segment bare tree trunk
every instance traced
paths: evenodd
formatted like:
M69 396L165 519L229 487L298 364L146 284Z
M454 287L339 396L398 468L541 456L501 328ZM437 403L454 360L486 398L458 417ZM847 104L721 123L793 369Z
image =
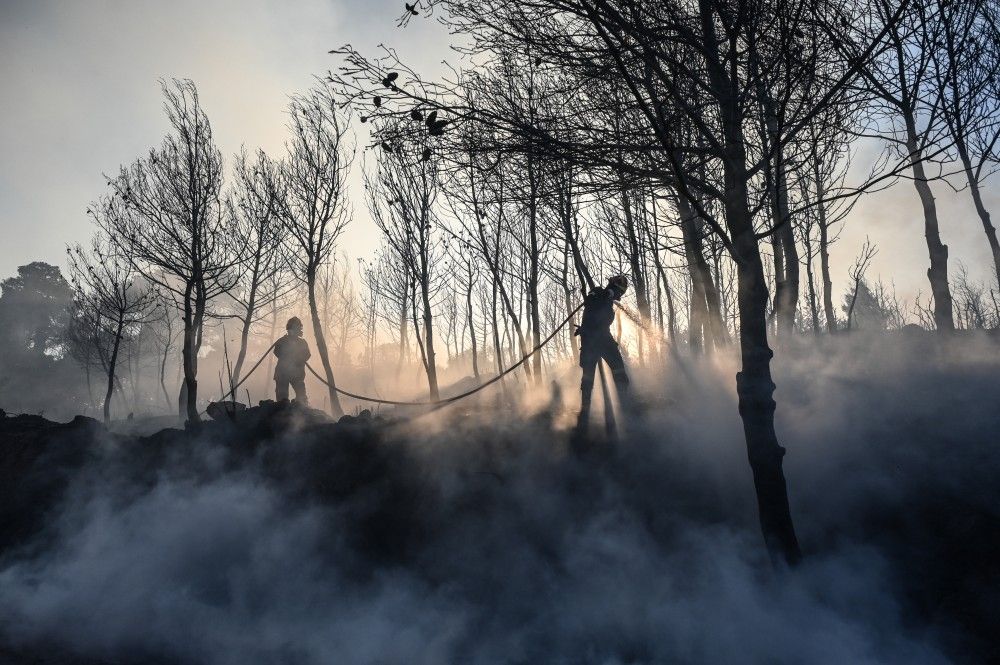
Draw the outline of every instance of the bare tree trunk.
M502 348L499 330L499 323L497 313L498 287L495 276L492 280L492 290L491 313L495 359L498 375L502 373L503 369L503 363ZM506 388L505 382L501 380L501 384L505 392Z
M236 361L233 367L233 372L231 380L233 386L240 382L242 368L245 361L247 350L249 333L252 322L249 312L246 317L241 320L241 328L240 345Z
M953 308L947 271L948 249L941 241L935 200L927 180L920 153L914 119L912 113L903 113L907 131L907 148L910 154L914 178L913 182L921 202L924 215L925 236L929 253L930 263L927 273L934 301L934 319L938 331L949 331L954 330Z
M668 325L667 327L670 344L676 343L676 313L673 295L665 269L658 261L657 268L667 302L667 315Z
M197 354L198 350L197 335L197 327L199 320L196 311L198 306L193 303L195 287L194 282L189 282L185 288L182 320L183 324L182 358L183 378L179 400L179 414L182 418L186 417L189 422L197 423L200 419L197 409Z
M771 378L770 363L773 354L768 345L766 319L768 295L759 247L754 231L747 187L746 155L743 140L743 120L739 99L721 62L712 11L707 0L698 0L705 45L708 77L718 102L723 133L725 202L726 222L730 231L737 268L742 369L737 375L739 410L743 423L750 465L753 473L762 533L772 559L795 565L802 557L792 521L782 463L785 450L778 443L774 426L775 403L773 397L775 386Z
M262 386L263 394L270 394L271 384L273 380L273 375L272 371L274 364L274 357L273 353L268 353L267 362L265 366L265 372L262 378ZM277 326L277 316L278 310L276 301L272 301L272 310L270 320L268 339L268 346L272 345L275 341L275 334Z
M818 334L819 330L819 325L817 297L814 280L812 243L809 237L808 229L804 234L804 240L806 247L806 264L807 276L808 296L812 325L812 330L813 334Z
M123 317L120 315L117 322L112 352L108 366L107 386L103 406L103 418L105 423L110 422L110 404L114 390L115 380L115 372L121 343L123 327Z
M825 195L825 186L819 168L818 157L814 162L814 174L817 190L817 204L818 222L820 234L819 243L819 251L822 285L823 283L823 306L828 332L835 333L837 329L837 323L835 311L833 306L832 281L830 272L828 223L826 207L824 199Z
M307 272L307 294L315 341L323 366L327 385L329 402L332 416L338 418L344 415L337 391L334 375L331 364L318 307L315 290L316 275L314 267Z
M489 244L485 236L485 230L483 225L479 222L478 229L483 249L483 253L492 274L494 287L497 288L504 310L509 318L514 324L522 356L527 355L528 350L520 324L520 320L514 308L509 294L502 281L502 276L499 265L501 224L497 223L497 234L495 244L496 253L491 256L489 252ZM530 363L523 363L522 368L530 382L532 374Z
M91 365L88 354L88 357L84 365L85 378L87 387L88 397L88 410L94 402L93 388L90 369Z
M704 343L706 350L711 344L720 349L729 343L728 331L722 318L720 297L704 254L699 219L690 202L678 195L678 209L685 248L685 256L692 285L691 316L697 330L704 332Z
M634 216L630 198L622 181L620 186L622 203L626 224L626 235L628 246L628 259L636 296L638 311L642 324L637 329L637 341L639 361L643 361L642 340L643 328L649 324L651 311L646 282L640 255L640 249Z
M964 140L957 141L958 152L970 187L970 191L975 207L983 226L991 252L994 264L994 268L999 285L1000 283L1000 246L998 242L996 230L991 221L991 217L983 202L979 181L975 176L971 161Z
M569 253L568 248L564 255L563 268L561 272L561 282L564 298L564 305L568 314L574 310L573 303L572 292L569 286L568 273L568 265ZM575 315L571 317L567 331L569 339L569 344L573 358L579 358L579 347L575 330Z
M688 344L694 353L700 352L711 343L708 334L708 312L704 273L702 269L704 262L704 257L699 263L698 256L701 252L701 239L696 226L695 212L688 201L679 195L677 202L686 260L692 289L689 307ZM662 268L658 267L662 275Z
M466 314L469 328L471 343L472 366L474 376L478 382L480 378L480 374L478 362L478 346L473 313L472 299L473 281L470 274L469 284L466 293Z
M727 217L744 227L734 238L734 248L740 257L737 263L740 338L742 369L737 375L737 390L750 463L754 478L760 522L765 541L774 558L793 565L802 558L791 517L782 462L785 451L778 443L774 425L775 402L773 396L775 386L771 378L770 363L773 354L768 345L766 315L768 297L761 259L748 214L740 220L740 212L748 213L745 207L731 204Z
M424 343L426 360L425 365L431 401L440 399L437 376L432 312L430 300L430 290L429 277L426 273L421 276L421 288L422 314L424 333Z
M259 253L255 256L250 283L251 287L248 295L245 315L242 321L240 345L236 361L233 368L232 384L236 385L240 381L242 368L246 357L249 333L257 307L257 296L260 267Z
M529 205L529 266L528 285L529 317L533 347L537 347L541 340L541 332L539 298L539 266L540 262L537 227L538 216L537 183L537 173L534 167L534 159L529 155L528 162L528 177L530 182ZM542 376L541 353L534 355L532 359L533 374L536 385L541 385Z
M404 292L401 304L399 327L399 334L400 338L398 354L398 359L396 376L398 381L406 359L408 355L407 350L408 346L407 341L408 331L407 326L408 322L407 311L408 296Z
M159 375L159 382L166 401L167 407L169 409L171 405L171 399L165 384L165 377L166 367L170 348L169 339L168 342L164 344L164 349L160 364Z

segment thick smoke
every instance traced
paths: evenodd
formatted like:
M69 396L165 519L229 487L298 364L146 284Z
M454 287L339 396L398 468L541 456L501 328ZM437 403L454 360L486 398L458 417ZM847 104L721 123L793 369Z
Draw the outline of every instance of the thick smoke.
M996 579L998 506L996 436L999 424L996 346L987 340L963 340L963 353L918 337L823 339L824 348L782 348L775 363L779 429L795 520L808 558L795 571L773 572L763 548L733 389L733 359L672 360L664 371L637 376L646 418L625 423L622 440L576 456L570 452L567 434L548 410L521 417L458 408L395 427L322 426L270 437L259 429L187 439L179 432L141 440L103 437L37 535L5 555L0 572L0 629L10 654L49 655L118 663L937 663L985 660L990 656L989 623L998 605Z

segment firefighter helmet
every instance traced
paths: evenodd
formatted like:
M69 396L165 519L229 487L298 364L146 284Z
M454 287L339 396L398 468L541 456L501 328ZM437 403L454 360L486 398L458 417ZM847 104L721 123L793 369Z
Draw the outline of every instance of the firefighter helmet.
M628 285L628 281L626 276L621 274L610 278L608 282L608 288L614 290L619 298L627 291Z

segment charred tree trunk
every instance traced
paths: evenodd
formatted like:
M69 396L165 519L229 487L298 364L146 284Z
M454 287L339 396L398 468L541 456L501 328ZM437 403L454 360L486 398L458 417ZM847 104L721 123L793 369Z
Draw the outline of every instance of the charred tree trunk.
M954 331L953 305L948 278L948 247L941 241L935 200L926 177L916 131L915 119L911 113L904 113L907 133L907 148L909 152L914 176L913 183L921 202L924 218L925 236L929 254L930 264L927 273L934 301L934 319L938 331Z
M977 178L964 140L958 140L957 145L958 152L966 175L974 205L983 227L991 252L994 264L994 269L999 286L1000 284L1000 246L998 242L996 230L992 223L990 214L983 201L979 180Z
M197 331L198 318L196 314L197 307L194 302L196 298L194 281L189 281L185 288L182 318L183 327L182 358L183 379L179 399L179 416L193 423L197 423L200 419L197 409L197 354L198 350Z
M823 290L823 307L826 320L826 326L829 333L835 333L837 329L837 321L833 304L832 285L830 270L829 247L829 228L826 209L824 182L820 171L818 157L814 163L814 174L817 190L817 210L819 230L819 249L820 267Z
M115 383L115 372L122 338L124 321L120 314L116 326L112 351L108 365L107 387L103 404L103 418L105 423L110 422L110 403L113 395Z
M169 392L166 387L165 382L165 376L166 368L170 347L169 340L164 346L164 350L161 359L159 371L159 381L166 403L168 410L171 406L171 400Z
M478 383L480 379L480 374L478 362L478 344L473 313L472 298L473 282L470 275L468 288L466 291L466 313L470 335L472 363L473 374Z
M637 333L637 341L639 361L643 361L642 340L642 333L651 320L651 313L650 304L640 252L640 247L631 200L622 182L621 196L626 225L626 235L629 265L635 290L638 310L641 320Z
M401 374L405 361L408 356L408 331L407 327L408 323L407 311L408 297L408 292L404 292L401 303L399 326L399 336L400 340L399 344L397 370L396 375L398 380Z
M742 370L736 375L739 410L743 422L749 460L753 475L762 533L772 559L792 565L801 560L801 553L792 521L782 463L785 451L778 443L774 426L775 403L773 397L775 386L771 378L770 361L773 355L767 340L767 315L768 295L758 241L754 232L747 188L746 152L743 142L743 124L738 91L729 79L719 54L712 10L707 0L698 0L704 38L709 82L718 103L722 128L726 223L729 229L738 277L738 300Z
M537 173L533 158L529 155L527 162L529 183L529 264L528 285L529 317L533 347L537 347L541 340L539 291L540 252L537 227L538 219L538 190ZM541 353L535 353L532 359L534 381L536 385L541 385L542 374L541 359Z
M560 281L564 297L564 305L568 314L574 310L572 294L569 284L568 268L569 258L568 245L567 250L564 254L562 270L560 274ZM574 358L579 358L579 347L575 331L576 325L574 319L575 317L571 316L567 330L571 352Z
M315 290L316 273L315 268L310 268L306 276L308 302L316 346L321 359L327 384L329 402L332 416L339 418L344 414L336 388L336 385L319 311Z
M437 377L432 313L429 290L429 277L425 272L421 276L421 287L422 317L424 332L424 343L426 360L425 364L430 396L431 401L440 399Z
M708 268L704 260L700 233L696 224L696 215L690 203L682 196L678 196L677 202L685 254L685 258L691 283L691 296L689 306L688 342L691 349L696 353L705 349L711 345L708 320L709 314L706 289L706 275Z

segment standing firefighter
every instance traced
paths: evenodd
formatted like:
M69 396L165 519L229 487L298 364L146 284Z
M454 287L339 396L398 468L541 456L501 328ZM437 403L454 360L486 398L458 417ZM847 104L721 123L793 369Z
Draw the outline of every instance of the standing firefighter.
M302 338L303 332L303 325L299 317L291 317L286 324L286 334L275 343L274 353L278 360L276 365L274 377L276 388L276 401L288 401L289 391L289 383L294 388L296 401L307 406L308 402L304 381L305 377L305 364L311 355L307 342Z
M588 419L596 371L599 361L604 360L610 367L620 398L625 399L628 391L629 380L619 346L611 335L610 326L614 320L614 303L622 298L628 287L627 279L623 274L610 278L606 288L595 288L585 297L582 320L575 333L581 337L580 365L584 371L581 384L582 402L579 422L582 426Z

